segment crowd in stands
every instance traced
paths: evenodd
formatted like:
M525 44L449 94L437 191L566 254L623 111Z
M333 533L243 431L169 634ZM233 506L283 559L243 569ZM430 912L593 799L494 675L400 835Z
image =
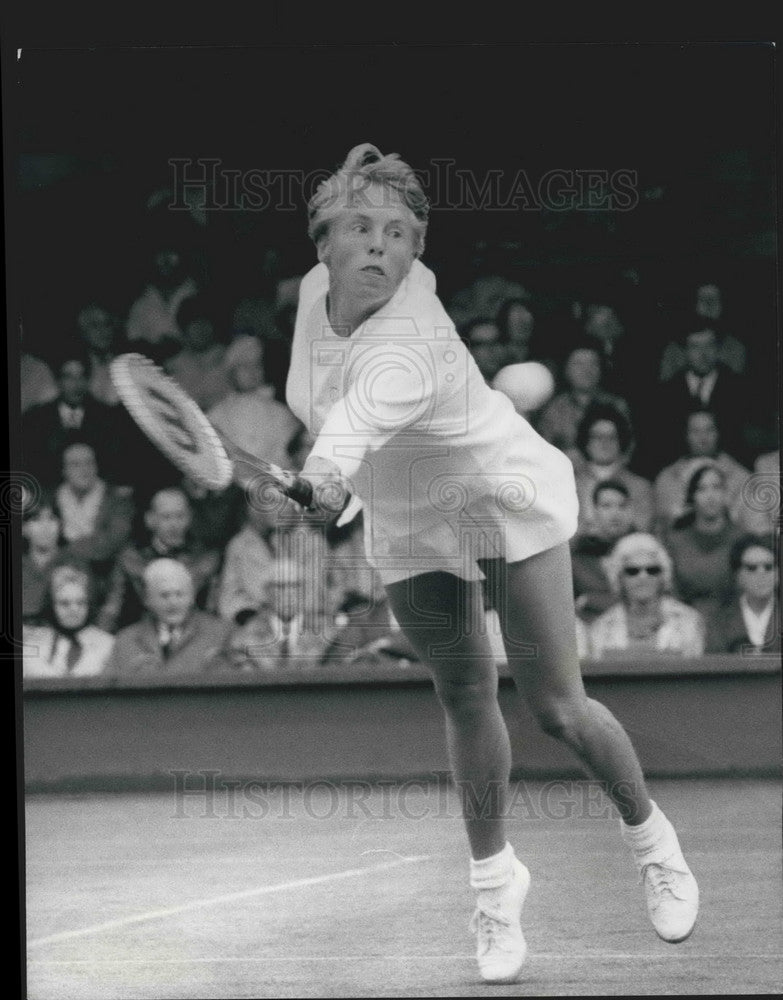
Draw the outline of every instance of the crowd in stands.
M361 514L341 528L286 501L234 486L211 492L179 473L144 436L119 401L109 374L110 359L123 351L138 351L157 361L205 410L216 427L243 448L287 468L300 469L312 440L283 402L296 282L280 282L276 299L248 296L228 303L196 276L177 247L158 247L143 285L122 315L97 295L64 320L73 333L52 338L38 356L21 347L22 467L35 478L23 513L22 602L25 677L280 672L384 662L404 669L415 657L390 613L380 581L364 559ZM544 363L556 378L556 393L527 419L573 462L580 504L579 529L572 542L574 595L582 655L599 659L657 652L679 656L780 651L777 509L763 483L779 475L775 397L761 393L753 376L770 360L756 356L739 329L724 326L722 288L710 281L698 286L681 312L644 318L597 288L575 292L569 309L544 314L532 293L521 283L486 276L445 303L459 332L488 382L506 365L532 359Z

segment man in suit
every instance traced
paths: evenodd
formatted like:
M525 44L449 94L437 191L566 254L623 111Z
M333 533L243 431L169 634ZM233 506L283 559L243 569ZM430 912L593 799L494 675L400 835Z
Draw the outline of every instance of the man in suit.
M147 565L159 558L175 559L187 567L192 579L196 604L204 610L212 605L213 588L217 586L217 577L221 564L221 552L215 549L208 549L191 537L192 514L188 498L180 487L170 487L157 491L152 497L143 518L148 534L146 542L140 545L129 544L120 551L105 610L109 616L102 622L103 626L110 629L136 620L143 609L145 590L144 575Z
M21 428L22 461L24 469L34 475L46 486L53 487L59 478L64 450L74 442L87 443L93 447L99 465L111 482L120 483L127 479L118 465L118 419L113 408L93 398L88 392L90 364L85 351L77 346L64 351L55 370L58 396L50 402L32 407L23 416Z
M696 316L683 323L681 341L686 360L686 369L660 385L658 395L647 409L646 431L640 438L644 448L644 457L656 475L666 465L677 459L688 414L695 409L709 408L715 415L717 423L722 429L724 449L745 466L752 463L746 425L749 396L747 381L719 361L719 342L716 328L702 317Z
M144 571L144 587L146 614L142 620L123 629L117 634L111 668L114 675L133 676L146 673L167 674L200 674L206 671L228 667L228 644L232 628L231 624L195 608L193 582L188 569L176 560L163 558L152 561Z

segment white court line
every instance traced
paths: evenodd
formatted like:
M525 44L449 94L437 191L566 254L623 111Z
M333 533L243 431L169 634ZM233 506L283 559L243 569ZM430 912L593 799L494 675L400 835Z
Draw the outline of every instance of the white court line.
M29 947L88 935L112 929L163 918L177 914L237 900L266 895L297 888L322 884L343 879L391 869L404 864L416 863L429 860L430 856L416 856L408 857L398 856L398 860L386 862L362 868L351 869L324 875L294 880L279 884L262 886L233 893L198 899L189 902L116 919L74 930L60 932L28 941Z
M430 955L356 955L261 957L208 957L169 959L63 959L59 960L33 959L30 964L51 966L68 965L144 965L235 964L251 963L266 964L272 962L313 963L317 962L392 961L410 962L421 961L475 961L475 953ZM558 961L581 961L586 959L603 960L652 960L669 961L673 959L706 960L726 959L733 961L744 959L783 959L783 954L759 953L755 954L703 953L695 951L690 953L666 954L619 953L590 952L574 954L554 953L534 953L528 957L528 964L540 959Z

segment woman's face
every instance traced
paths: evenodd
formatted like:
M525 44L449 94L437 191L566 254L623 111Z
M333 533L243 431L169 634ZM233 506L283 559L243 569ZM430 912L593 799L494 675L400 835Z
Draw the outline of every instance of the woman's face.
M363 308L378 309L393 296L408 273L415 258L419 244L419 233L414 215L395 191L380 184L372 183L357 194L352 205L342 210L333 220L326 235L319 245L318 256L329 268L330 286L350 295L361 303Z
M88 601L84 586L78 582L63 583L55 593L53 603L55 616L59 624L66 629L79 629L86 623L88 612Z
M708 517L714 518L726 511L726 491L722 478L718 472L710 470L703 474L695 491L693 500L696 511Z
M599 387L601 375L601 367L599 357L595 351L580 349L572 352L567 361L564 372L565 379L574 391L593 392Z
M769 600L772 596L777 584L773 555L768 549L762 546L751 546L744 551L737 575L737 582L741 593L759 600Z
M657 553L654 549L642 548L624 557L621 572L621 585L626 599L635 600L648 600L658 596L662 593L663 585L663 569Z
M598 420L589 428L586 449L589 459L597 465L610 465L619 461L621 454L619 434L617 427L611 420Z
M44 508L38 512L36 516L24 521L22 530L24 536L32 547L40 549L52 549L56 547L60 530L60 520L51 508Z

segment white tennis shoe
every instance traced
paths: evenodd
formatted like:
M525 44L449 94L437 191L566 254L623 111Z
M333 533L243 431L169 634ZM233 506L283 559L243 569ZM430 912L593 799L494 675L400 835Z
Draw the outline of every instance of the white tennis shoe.
M662 862L649 862L640 866L640 876L644 889L649 917L659 937L670 943L679 943L688 938L695 926L699 905L699 891L697 882L681 853Z
M476 908L470 923L470 930L477 935L477 959L482 980L492 983L515 983L525 961L527 948L520 924L521 913L531 880L529 870L515 857L514 862L514 873L509 883L497 889L479 890Z

